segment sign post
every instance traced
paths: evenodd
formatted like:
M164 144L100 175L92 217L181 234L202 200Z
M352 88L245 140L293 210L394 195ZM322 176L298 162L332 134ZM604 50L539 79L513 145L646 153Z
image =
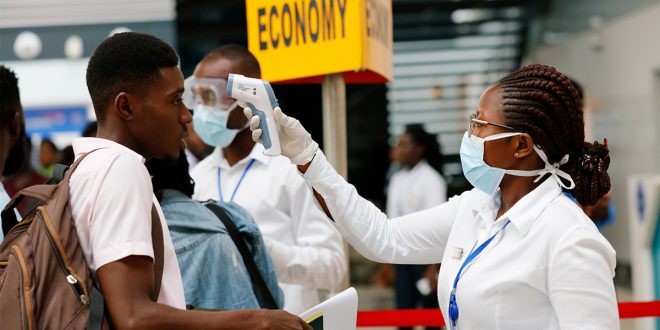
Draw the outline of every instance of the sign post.
M391 80L393 75L392 60L392 0L246 0L248 47L259 61L262 71L262 78L271 82L292 83L322 83L324 154L341 176L347 177L346 99L345 83L385 83ZM344 278L344 288L348 286L348 278Z
M331 74L324 77L322 88L323 105L322 109L323 113L323 130L324 144L323 149L329 162L333 165L339 174L347 178L347 159L346 114L345 83L342 74Z

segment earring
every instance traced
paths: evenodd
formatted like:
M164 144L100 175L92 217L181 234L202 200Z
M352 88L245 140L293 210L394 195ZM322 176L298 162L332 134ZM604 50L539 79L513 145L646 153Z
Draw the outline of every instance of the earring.
M514 156L517 157L519 156L519 153L517 152L515 152Z

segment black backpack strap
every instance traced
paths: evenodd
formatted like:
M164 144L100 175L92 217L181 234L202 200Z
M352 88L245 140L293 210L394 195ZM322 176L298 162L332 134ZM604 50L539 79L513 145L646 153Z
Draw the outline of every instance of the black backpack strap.
M95 280L91 288L91 303L89 309L89 314L87 330L101 330L103 325L103 321L105 309L104 298L102 294L97 287Z
M208 203L204 205L209 209L222 221L234 243L238 249L242 257L244 263L253 282L256 286L265 301L265 306L260 306L270 309L278 309L278 306L255 263L250 252L237 227L224 210L218 205L214 203Z
M151 298L155 302L157 301L161 287L164 264L164 251L163 232L159 216L155 204L152 204L151 214L152 226L152 242L154 253L154 290Z
M53 172L53 176L48 180L46 184L57 184L62 181L63 177L64 178L65 174L69 167L67 165L59 164L55 164L54 167ZM94 151L97 149L93 150Z

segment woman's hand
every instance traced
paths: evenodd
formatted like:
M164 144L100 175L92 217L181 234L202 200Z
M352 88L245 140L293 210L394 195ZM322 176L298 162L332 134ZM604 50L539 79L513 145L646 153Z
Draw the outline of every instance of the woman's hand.
M281 150L281 154L289 158L294 165L305 165L311 162L318 149L318 144L312 140L311 136L300 123L297 119L285 115L279 107L275 107L273 115L278 128ZM250 108L245 108L244 113L250 122L250 129L252 132L252 139L256 142L261 143L262 130L259 128L260 120L259 116L253 116Z

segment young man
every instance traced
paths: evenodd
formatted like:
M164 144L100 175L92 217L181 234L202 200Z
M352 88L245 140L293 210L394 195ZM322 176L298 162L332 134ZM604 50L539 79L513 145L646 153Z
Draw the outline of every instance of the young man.
M25 126L22 106L20 100L20 95L18 87L18 80L13 71L0 64L0 178L12 175L18 171L23 163L25 158ZM4 208L10 199L1 182L0 185L0 208ZM4 236L2 230L0 230L0 242Z
M229 73L237 73L249 77L259 78L261 74L259 64L254 56L240 45L226 45L208 54L197 66L193 76L186 80L186 89L192 91L190 108L194 108L193 127L204 143L217 147L214 152L202 161L192 170L191 175L196 183L193 199L201 200L234 201L252 214L264 236L267 247L273 259L279 280L285 296L285 310L295 313L303 312L319 302L318 289L336 290L346 271L345 256L341 238L331 222L315 204L312 191L286 157L270 157L263 154L264 147L252 141L247 119L235 100L227 97L225 92Z
M182 72L177 68L178 56L171 46L155 37L138 33L119 33L109 38L99 45L90 59L87 70L87 83L98 121L98 138L81 138L74 141L73 146L76 157L94 151L79 166L70 181L71 208L82 248L90 268L96 275L105 298L106 309L115 328L157 329L170 328L203 329L310 329L302 320L285 312L265 310L209 313L184 310L185 303L180 273L168 229L159 206L153 194L149 175L143 163L147 158L175 159L184 145L183 139L186 135L186 125L192 119L181 99L184 90ZM153 204L157 209L163 229L164 253L164 268L160 294L156 303L149 298L154 284L153 249L151 239L151 209Z

